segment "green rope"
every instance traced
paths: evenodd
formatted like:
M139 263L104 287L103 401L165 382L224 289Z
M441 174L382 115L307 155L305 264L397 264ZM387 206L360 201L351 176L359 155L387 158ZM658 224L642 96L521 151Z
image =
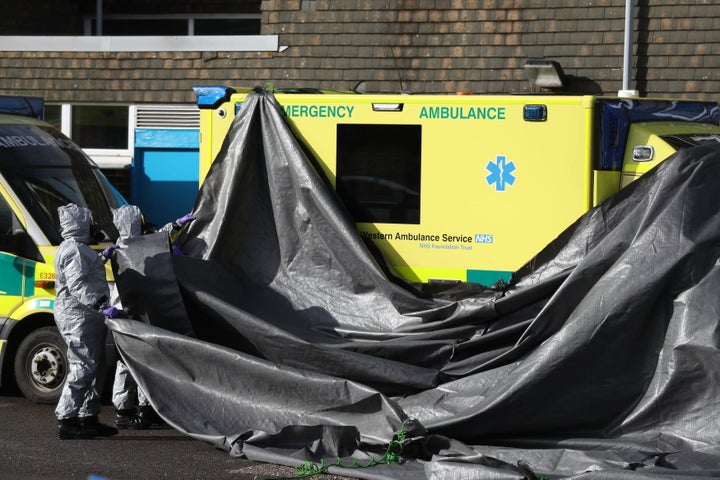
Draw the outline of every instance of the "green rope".
M389 443L383 456L378 459L374 455L370 455L371 459L367 464L362 465L356 457L352 457L352 463L349 465L344 465L341 458L337 457L334 463L326 465L323 459L318 462L307 461L303 462L295 468L297 476L293 477L268 477L260 480L291 480L300 479L322 474L327 474L330 467L349 468L369 468L377 465L397 463L401 460L402 446L402 442L406 439L407 435L405 429L406 423L411 420L405 420L402 425L401 429Z

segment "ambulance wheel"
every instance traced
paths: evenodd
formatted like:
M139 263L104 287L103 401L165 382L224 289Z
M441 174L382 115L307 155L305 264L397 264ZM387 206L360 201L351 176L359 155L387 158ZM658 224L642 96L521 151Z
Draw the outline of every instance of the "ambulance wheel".
M14 362L14 371L16 384L25 397L36 403L47 404L57 403L68 371L67 348L64 341L56 327L43 327L31 332L19 345Z

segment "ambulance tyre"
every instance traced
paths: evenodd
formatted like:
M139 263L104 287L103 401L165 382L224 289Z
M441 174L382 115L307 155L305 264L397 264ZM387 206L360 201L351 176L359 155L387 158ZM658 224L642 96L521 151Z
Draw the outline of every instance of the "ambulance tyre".
M68 371L67 348L64 341L56 327L43 327L33 331L25 337L19 346L14 361L14 374L17 386L26 398L36 403L45 404L55 404L58 400Z

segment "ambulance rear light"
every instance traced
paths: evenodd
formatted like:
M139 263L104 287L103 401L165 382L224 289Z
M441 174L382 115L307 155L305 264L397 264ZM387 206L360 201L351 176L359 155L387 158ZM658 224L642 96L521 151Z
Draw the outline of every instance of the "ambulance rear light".
M547 109L546 105L540 104L531 104L529 105L524 105L523 110L523 118L525 121L536 122L547 121Z
M644 162L652 160L654 157L654 146L646 145L633 146L632 157L633 160L639 162Z
M51 280L36 280L34 283L35 288L49 289L53 289L55 286L55 282Z
M401 112L403 109L404 103L373 103L372 105L373 111L382 112Z

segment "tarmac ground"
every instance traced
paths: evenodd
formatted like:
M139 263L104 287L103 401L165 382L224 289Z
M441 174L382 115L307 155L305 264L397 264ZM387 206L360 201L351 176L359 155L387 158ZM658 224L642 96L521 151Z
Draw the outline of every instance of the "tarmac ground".
M170 479L179 480L248 480L297 478L297 472L291 467L261 463L233 457L209 444L190 437L170 427L156 427L145 430L121 430L117 436L86 440L57 440L56 435L57 422L54 413L54 405L35 404L7 388L0 390L0 480L65 480L69 479L106 480ZM105 405L99 419L104 423L112 424L114 417L113 406ZM330 475L316 475L315 480L339 480L346 477Z

